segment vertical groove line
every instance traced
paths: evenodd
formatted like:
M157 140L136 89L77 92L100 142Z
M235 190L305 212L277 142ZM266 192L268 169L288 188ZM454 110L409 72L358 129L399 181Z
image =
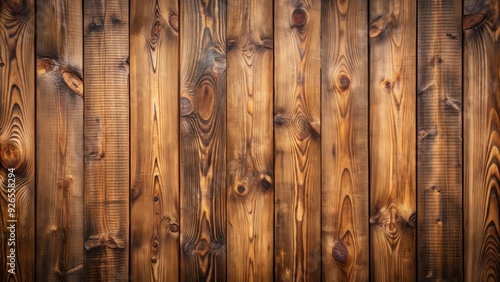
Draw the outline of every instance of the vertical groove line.
M419 275L418 267L419 253L418 235L419 215L418 203L419 201L419 187L418 183L419 177L419 161L418 163L419 155L419 140L417 139L419 127L419 104L418 97L416 97L415 104L415 137L415 161L416 161L414 169L415 171L415 191L414 195L415 199L415 212L417 216L415 223L415 239L414 243L415 247L415 252L414 256L415 260L415 269L416 281L418 281ZM418 47L419 39L418 41L419 25L419 5L421 0L416 0L415 33L415 69L416 67L415 76L415 96L417 96L418 90L419 65L418 54Z
M371 94L371 58L370 54L371 50L370 46L370 38L369 36L371 8L370 4L370 0L366 0L367 10L366 16L367 18L367 29L366 33L367 47L365 51L367 56L367 74L368 78L367 93L368 112L367 117L367 139L368 149L367 147L368 173L367 193L368 203L368 223L367 221L368 229L368 277L371 282L371 266L370 268L371 260L371 228L370 224L371 204L371 98L370 100Z

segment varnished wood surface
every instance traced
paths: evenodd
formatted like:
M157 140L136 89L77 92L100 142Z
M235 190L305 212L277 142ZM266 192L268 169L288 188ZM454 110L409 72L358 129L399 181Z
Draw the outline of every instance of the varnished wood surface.
M84 223L83 210L84 200L83 141L83 93L82 68L83 64L82 29L82 1L74 0L65 2L52 0L37 1L37 50L37 115L36 124L37 128L36 157L36 185L37 189L36 206L37 213L36 228L36 255L45 259L36 259L36 281L83 281L83 243Z
M35 216L34 212L35 192L35 79L34 75L35 63L34 59L35 5L34 1L5 1L0 1L0 181L1 185L0 202L0 211L1 219L0 224L1 236L0 247L1 281L29 281L34 279L35 271ZM8 169L14 169L15 180L15 212L14 217L10 217L8 210L9 196L8 175ZM14 222L7 222L8 219L15 219L15 238L14 245L9 245L10 231L6 228ZM10 259L6 259L11 253L11 248L15 248L14 254L16 258L14 273L8 272Z
M464 240L465 280L470 281L500 281L500 174L499 170L500 156L500 51L500 1L465 0L464 5L464 16L463 20L464 38L463 60L464 80L464 164L464 209Z
M129 278L129 150L129 88L128 84L129 66L129 57L128 1L120 0L111 0L103 1L93 0L84 2L84 13L83 30L85 87L84 96L84 128L85 216L84 261L84 276L87 281L123 281Z
M323 264L322 279L326 281L367 281L369 276L368 172L368 74L367 1L322 1L322 99L322 134L321 138L322 150L322 260Z
M177 1L161 1L157 0L139 1L131 1L130 57L131 83L130 88L131 136L131 223L130 276L135 281L177 281L179 277L179 158L178 154L179 98L179 30L178 21L179 11Z
M409 0L370 0L370 24L369 28L370 46L370 241L370 278L375 281L416 281L416 225L417 221L416 206L416 125L416 2Z
M275 158L275 278L278 281L318 281L321 277L321 208L320 113L320 1L297 1L277 0L274 4L275 71L274 76L275 95L274 100Z
M462 87L462 31L461 21L462 15L462 1L448 0L444 1L418 1L418 61L417 102L418 182L417 192L418 210L418 280L435 281L463 281L462 252L462 210L461 206L462 192Z
M228 46L227 61L227 125L228 129L227 144L227 198L227 270L227 281L273 281L273 259L274 247L273 224L274 215L273 162L273 124L272 120L273 104L273 13L272 1L262 0L228 0L227 42Z
M180 277L182 281L222 281L226 279L226 252L227 247L226 224L226 33L226 0L202 1L188 0L181 1L180 30L180 88L180 165L181 266Z

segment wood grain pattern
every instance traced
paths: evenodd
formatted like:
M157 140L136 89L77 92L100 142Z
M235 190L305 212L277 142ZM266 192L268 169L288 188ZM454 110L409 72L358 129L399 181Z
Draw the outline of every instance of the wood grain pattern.
M418 4L418 61L417 102L418 138L418 189L418 280L437 281L463 281L462 252L462 153L462 70L462 35L461 31L462 1L456 0L433 1L421 0Z
M36 253L38 258L36 262L36 279L42 281L83 281L83 242L84 222L83 211L84 197L83 142L83 91L82 75L83 55L82 42L83 38L81 25L83 16L81 0L62 1L50 0L39 0L37 4L37 103L36 121L37 131L36 185L37 189L36 206Z
M370 154L371 159L370 168L370 261L371 279L375 281L416 281L416 176L416 132L415 124L416 120L416 60L416 2L411 0L377 0L370 2L370 25L369 29L370 43L370 136L371 147Z
M463 21L464 35L464 105L465 109L464 128L464 180L465 244L464 249L465 271L465 277L467 281L500 281L500 151L500 5L500 1L465 0L464 5L464 17Z
M320 1L299 1L277 0L275 4L275 87L274 112L275 146L275 279L279 281L319 281L321 277L321 206L320 113Z
M85 231L84 254L84 278L89 281L115 281L128 279L129 235L129 101L128 74L129 37L128 20L128 0L92 0L84 2L84 64L85 82L84 104L85 116L84 120L85 196Z
M367 1L322 1L322 59L322 154L322 247L323 265L322 280L327 281L367 281L369 276L369 260L368 189L368 76Z
M181 281L222 281L226 279L226 151L226 6L226 0L205 1L189 0L181 1L180 32L181 91L180 102L180 155L181 165L180 169L181 201L180 211L181 217Z
M178 106L179 88L179 62L178 5L177 1L141 0L132 0L131 5L130 52L131 84L131 235L131 277L137 281L179 281L179 173L178 138L179 110Z
M1 234L0 247L1 281L29 281L34 279L35 271L35 224L34 220L35 182L35 118L34 37L35 26L34 21L34 0L18 1L2 0L0 4L0 181L1 185L0 202L0 229ZM15 211L14 218L18 222L6 222L11 218L8 211L9 194L12 194L8 186L8 173L10 168L14 168L15 182ZM15 268L12 272L8 272L10 260L6 257L11 255L10 249L15 247L14 253L16 257ZM15 245L9 245L10 231L6 228L15 224Z
M228 226L227 274L228 281L273 281L273 262L274 242L273 231L274 205L273 180L273 124L272 120L273 102L273 12L272 1L262 0L228 0L228 15L227 92L227 123L228 129L227 144L228 164L227 171L228 191L227 214Z

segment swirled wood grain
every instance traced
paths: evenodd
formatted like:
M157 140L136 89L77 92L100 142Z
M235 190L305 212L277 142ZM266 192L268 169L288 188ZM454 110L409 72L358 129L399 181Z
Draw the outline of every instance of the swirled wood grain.
M84 225L83 208L84 204L83 137L83 95L82 70L83 60L82 39L82 0L65 1L47 0L39 0L37 5L37 132L36 185L37 189L36 206L37 243L36 248L36 279L40 281L83 281L83 239Z
M226 151L226 37L225 33L226 19L226 0L205 1L187 0L181 1L180 32L180 65L181 92L180 101L180 168L181 204L180 208L181 220L181 272L180 276L182 281L222 281L226 279Z
M132 278L137 281L179 281L179 162L178 156L179 90L179 62L178 5L177 1L144 0L132 0L131 4L130 51L131 90L131 239L130 269Z
M322 140L322 244L323 268L322 277L324 281L365 281L369 278L368 174L368 78L367 1L350 1L322 1L322 8L322 128Z
M0 181L1 185L0 202L0 229L2 233L0 243L0 281L33 281L35 273L35 221L34 217L35 173L35 117L34 44L34 1L28 0L24 1L2 0L0 4ZM8 211L8 168L14 168L16 189L15 204L16 233L15 246L9 246L6 239L10 237L6 219L10 219ZM13 274L8 272L7 260L11 247L15 247L16 267Z
M465 263L465 277L467 281L500 281L500 275L500 55L500 2L492 0L465 0L464 5L464 17L463 21L464 35L464 106L465 110L464 121L464 158L465 164L464 175L465 231L464 235L465 245L464 255Z
M370 98L370 210L370 261L371 279L375 281L416 281L416 181L415 177L416 167L416 90L416 2L411 0L376 0L370 2Z
M418 234L418 280L435 281L463 281L462 252L462 133L462 75L461 71L462 59L462 35L461 30L462 0L450 0L438 1L422 0L418 2L418 78L417 87L418 103L417 107L418 129Z
M277 0L275 4L275 85L274 111L275 145L275 278L278 281L319 281L321 277L321 198L320 123L320 1Z
M128 80L129 32L128 26L129 2L124 0L84 0L84 70L85 76L84 109L85 113L84 124L85 217L84 268L84 276L87 281L122 281L128 279L129 237L129 94Z
M274 205L273 180L273 124L272 119L273 101L273 28L272 1L264 0L228 0L228 20L227 89L228 93L227 114L228 137L227 142L228 165L227 169L228 193L227 213L228 223L228 251L227 255L228 281L273 281L273 231Z

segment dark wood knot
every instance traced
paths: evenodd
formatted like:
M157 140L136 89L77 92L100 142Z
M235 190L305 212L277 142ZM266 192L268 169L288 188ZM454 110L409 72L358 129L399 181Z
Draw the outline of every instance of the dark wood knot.
M13 168L18 168L21 157L21 153L19 148L14 142L10 141L7 142L0 145L0 162L2 166L6 169Z
M298 8L294 10L292 14L292 27L299 29L301 29L306 25L308 17L307 12L302 8Z
M370 38L374 38L378 36L384 31L385 27L385 23L381 17L380 17L371 23L369 32L369 36Z
M347 75L343 74L339 77L339 88L343 91L347 91L345 90L349 89L350 85L351 82L349 77Z
M180 229L178 224L174 223L171 223L169 227L169 229L172 233L176 233L179 232Z
M474 13L476 14L465 15L463 18L463 30L467 30L472 28L478 25L483 22L486 16L484 13Z
M94 17L93 16L92 21L89 25L89 28L90 32L102 32L104 28L104 21L102 17Z
M341 242L337 242L333 248L332 249L332 255L333 257L337 262L344 263L347 261L348 257L348 250L346 246Z
M172 14L169 19L169 23L173 30L177 32L179 31L179 19L177 15L173 14Z

